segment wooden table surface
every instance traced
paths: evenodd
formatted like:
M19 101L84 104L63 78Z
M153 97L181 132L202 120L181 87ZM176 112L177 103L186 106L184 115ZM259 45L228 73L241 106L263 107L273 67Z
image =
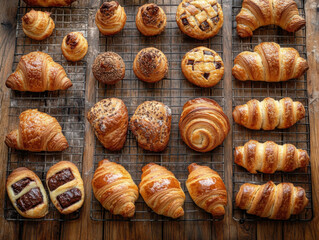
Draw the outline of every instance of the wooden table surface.
M307 27L307 47L309 68L308 73L308 86L311 138L312 191L314 219L309 222L276 222L272 221L254 222L240 224L232 219L232 199L231 192L232 184L231 179L232 173L231 148L232 150L231 133L225 141L225 183L229 193L228 198L228 204L224 221L214 223L206 222L95 222L90 219L90 196L91 191L90 182L93 171L93 144L86 144L84 154L82 174L86 189L87 198L82 209L80 218L74 221L66 222L14 222L5 220L3 212L5 189L7 154L8 150L4 143L4 139L7 132L10 97L10 90L5 87L5 80L11 72L15 48L16 16L18 5L18 0L12 0L8 1L2 0L0 11L0 103L1 110L0 115L0 151L1 155L0 174L0 239L257 239L319 239L319 177L317 173L319 169L319 4L318 0L309 0L305 3ZM225 46L223 55L225 66L224 87L225 91L231 91L231 70L232 65L231 48L231 0L223 0L224 22L223 39ZM85 99L90 103L94 103L94 79L88 67ZM94 143L94 135L89 127L86 127L86 143ZM231 117L231 96L225 95L226 104L225 111ZM81 0L81 4L88 4L97 8L100 1ZM92 66L93 56L88 56L88 66Z

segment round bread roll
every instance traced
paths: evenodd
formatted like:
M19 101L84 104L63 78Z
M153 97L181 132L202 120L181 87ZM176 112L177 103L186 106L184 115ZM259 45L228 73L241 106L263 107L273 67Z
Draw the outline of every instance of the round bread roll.
M86 39L84 38L83 33L79 32L72 32L67 35L63 38L61 49L64 56L67 60L74 62L79 61L84 58L88 50L88 44Z
M95 78L100 82L104 84L114 84L123 79L125 75L125 64L122 58L117 54L113 52L105 52L103 53L102 53L96 58L92 67L92 71Z

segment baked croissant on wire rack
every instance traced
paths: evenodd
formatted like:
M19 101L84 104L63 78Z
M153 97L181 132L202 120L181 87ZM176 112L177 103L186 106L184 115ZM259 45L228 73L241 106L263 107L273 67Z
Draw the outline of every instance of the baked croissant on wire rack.
M232 73L235 78L242 81L250 80L254 81L258 81L275 82L284 81L302 76L308 69L308 64L306 60L300 56L297 50L293 48L282 48L277 44L273 42L265 42L261 43L254 48L254 52L245 51L236 56L234 62L234 66L232 69Z
M295 1L291 0L244 0L242 6L240 13L236 16L237 28L237 32L240 37L249 37L253 35L253 31L258 28L262 26L274 24L279 26L283 29L290 32L294 32L302 28L306 23L305 19L300 16L299 14L297 5Z
M278 101L271 98L266 98L261 102L255 99L248 101L247 104L236 106L233 112L233 117L235 122L250 129L257 130L263 129L264 130L272 130L276 128L281 129L288 128L292 126L298 121L305 117L305 109L302 103L295 101L288 97L286 97Z
M72 3L77 0L24 0L25 3L30 6L50 7L57 7L68 6L72 4Z
M247 183L243 184L240 188L236 196L236 206L242 209L247 210L247 213L271 219L284 220L289 219L293 215L300 214L307 205L309 200L307 199L305 190L300 187L296 187L291 183L281 183L277 185L270 181L263 185L258 185Z
M234 155L235 163L247 169L251 173L256 173L259 171L265 173L273 173L277 171L291 172L298 168L306 167L309 162L309 157L307 151L301 149L297 149L294 145L290 144L279 145L272 141L268 141L264 143L260 143L254 140L251 140L243 146L239 146L235 148Z
M28 54L23 56L22 56L16 69L16 71L9 76L6 82L6 86L14 90L22 91L39 92L59 90L65 90L71 87L72 83L67 76L65 71L61 65L53 61L53 60L48 54L41 52L32 52Z

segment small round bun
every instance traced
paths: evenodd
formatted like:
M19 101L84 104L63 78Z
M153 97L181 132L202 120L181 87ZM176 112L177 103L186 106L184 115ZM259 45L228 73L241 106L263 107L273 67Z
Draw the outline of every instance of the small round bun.
M62 42L61 49L64 56L68 61L70 61L74 62L79 61L84 58L88 50L88 45L87 40L86 40L81 32L71 32L65 36Z
M182 71L187 80L196 85L200 87L212 87L220 81L223 76L224 72L224 64L220 56L214 51L208 48L204 47L197 47L186 53L182 60L181 65Z
M100 82L104 84L114 84L123 79L125 75L125 64L122 58L117 53L111 52L105 52L98 55L93 64L92 69L93 74L96 79Z
M133 63L133 70L135 74L140 80L151 83L157 82L164 78L166 75L168 71L168 62L166 57L163 52L153 47L148 47L150 48L145 48L143 49L137 54Z
M136 18L136 25L138 29L143 35L148 36L152 36L157 35L164 31L166 24L166 15L162 8L153 3L149 3L142 6L138 9L138 12Z
M100 32L104 35L113 35L119 32L123 29L127 19L126 14L123 7L120 6L118 2L114 1L110 1L112 2L104 2L101 6L99 10L97 12L95 18L95 22Z

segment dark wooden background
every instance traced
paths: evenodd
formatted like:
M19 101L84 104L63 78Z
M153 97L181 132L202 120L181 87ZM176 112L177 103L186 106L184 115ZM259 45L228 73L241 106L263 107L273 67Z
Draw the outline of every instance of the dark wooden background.
M86 122L86 144L84 153L83 168L82 174L86 189L86 200L82 209L80 219L69 222L9 222L5 220L3 210L4 203L7 153L7 148L4 143L4 139L7 132L10 95L10 90L5 87L5 80L11 72L14 53L15 42L16 16L18 5L18 0L1 0L0 17L0 105L1 109L0 114L0 151L1 155L0 174L0 239L257 239L319 239L319 178L317 173L319 169L319 4L318 0L306 0L307 40L308 62L310 67L308 74L308 82L309 104L311 131L311 153L314 219L310 222L302 223L264 221L240 224L233 220L231 210L232 199L231 192L232 184L231 180L232 172L232 138L231 133L225 141L225 183L229 193L228 198L229 202L224 220L216 223L204 222L95 222L90 219L90 203L91 189L90 182L93 172L94 135ZM231 92L231 70L232 65L231 46L231 0L223 0L224 24L223 35L224 49L223 58L225 65L224 88L226 92ZM94 102L95 80L90 71L87 72L86 98L91 106ZM225 94L225 111L230 118L232 109L231 95ZM98 7L100 1L80 0L86 6ZM97 43L89 30L88 38L91 43ZM91 66L93 59L91 52L88 57L88 66Z

